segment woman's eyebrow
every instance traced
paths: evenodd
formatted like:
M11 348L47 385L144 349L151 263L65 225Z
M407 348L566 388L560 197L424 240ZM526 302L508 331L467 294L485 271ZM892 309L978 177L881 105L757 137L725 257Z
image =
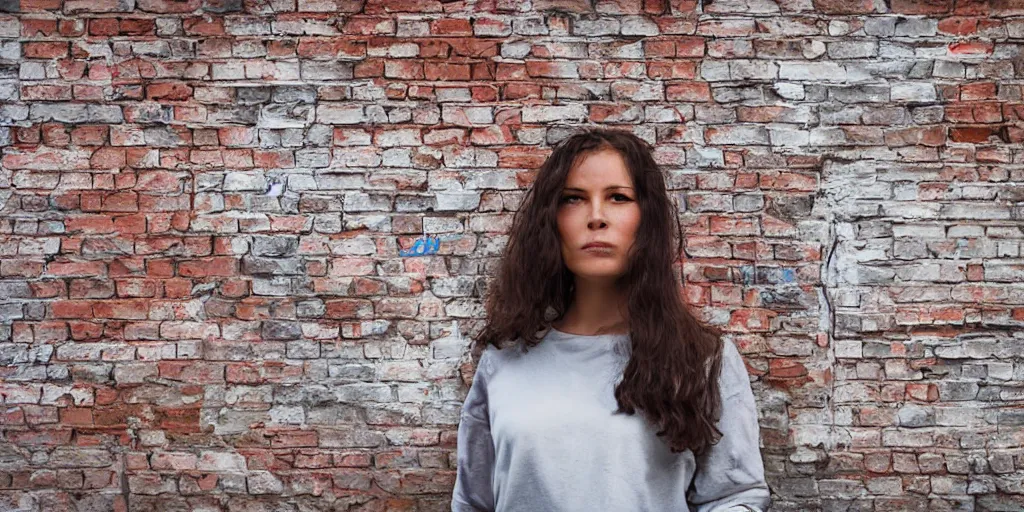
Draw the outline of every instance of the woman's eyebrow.
M618 189L628 189L632 190L632 187L625 186L619 185L615 185L604 188L604 190ZM564 190L568 190L584 192L585 190L580 188L572 187L565 187Z

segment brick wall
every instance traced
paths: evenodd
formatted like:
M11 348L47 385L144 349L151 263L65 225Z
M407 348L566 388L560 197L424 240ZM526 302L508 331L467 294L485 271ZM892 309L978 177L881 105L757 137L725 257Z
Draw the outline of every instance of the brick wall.
M481 326L481 296L522 193L553 144L575 127L592 123L630 129L654 144L679 203L686 233L687 297L706 320L724 329L746 355L761 410L763 454L777 510L1024 510L1024 97L1024 2L1014 0L720 0L701 7L689 0L23 0L0 1L0 510L416 510L445 511L454 479L457 418L473 368L465 347Z

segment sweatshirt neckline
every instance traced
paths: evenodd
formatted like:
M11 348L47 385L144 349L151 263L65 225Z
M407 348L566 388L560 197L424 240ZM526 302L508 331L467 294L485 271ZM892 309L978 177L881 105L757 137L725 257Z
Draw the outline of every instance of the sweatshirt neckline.
M559 340L570 340L574 339L595 340L618 340L628 337L628 333L606 333L602 334L586 335L570 333L559 330L553 326L550 326L549 331L549 335L552 339Z

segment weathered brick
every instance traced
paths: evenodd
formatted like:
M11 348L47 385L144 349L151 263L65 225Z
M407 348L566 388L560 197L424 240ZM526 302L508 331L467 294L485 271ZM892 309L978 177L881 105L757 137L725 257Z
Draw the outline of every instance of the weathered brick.
M762 415L765 461L777 502L795 511L872 506L879 510L1012 507L1012 489L999 483L1013 474L1020 416L1013 409L1024 356L1021 209L1021 107L1014 42L1024 35L1017 5L939 0L769 2L761 0L698 2L545 0L526 9L504 0L469 16L440 1L317 0L246 2L239 0L0 0L0 47L0 145L8 192L0 194L0 360L8 366L0 392L9 406L0 435L21 453L33 445L49 445L47 456L11 461L4 487L18 493L40 485L76 496L68 508L195 508L194 497L231 495L243 509L268 505L283 495L380 491L367 508L443 505L453 482L458 404L467 384L462 357L482 317L482 284L525 191L554 145L585 124L629 129L652 145L682 223L684 296L699 317L734 338L745 352ZM131 428L140 443L119 462L113 455L124 447L89 431ZM398 253L422 236L440 236L439 255L414 259ZM130 500L107 493L78 494L125 481Z

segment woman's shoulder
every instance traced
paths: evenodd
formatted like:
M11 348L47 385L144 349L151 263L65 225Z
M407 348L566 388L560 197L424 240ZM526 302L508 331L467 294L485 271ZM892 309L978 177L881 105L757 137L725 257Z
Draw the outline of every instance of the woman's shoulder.
M734 362L738 360L742 363L742 354L740 353L738 348L730 338L726 336L722 336L720 339L722 346L722 353L723 361L730 361Z
M522 353L521 343L517 340L513 341L505 342L501 347L491 344L486 345L481 354L480 361L481 366L487 365L487 370L491 371L496 370L508 362L516 358L521 357Z
M476 346L471 349L471 353L480 355L473 357L476 361L475 366L475 372L488 374L492 373L499 362L495 360L502 357L501 351L494 344L488 344L482 347Z
M735 343L726 337L722 337L722 359L720 379L719 383L723 396L730 396L736 393L741 392L745 389L750 391L750 379L743 355L739 351Z
M540 345L528 350L521 338L500 343L500 346L493 344L487 344L481 353L477 367L478 371L483 370L488 377L500 371L504 368L513 367L528 363L525 357L528 352L540 347Z
M486 345L481 354L479 362L477 367L477 371L483 371L488 374L493 374L496 364L495 359L500 357L498 348L491 344Z

